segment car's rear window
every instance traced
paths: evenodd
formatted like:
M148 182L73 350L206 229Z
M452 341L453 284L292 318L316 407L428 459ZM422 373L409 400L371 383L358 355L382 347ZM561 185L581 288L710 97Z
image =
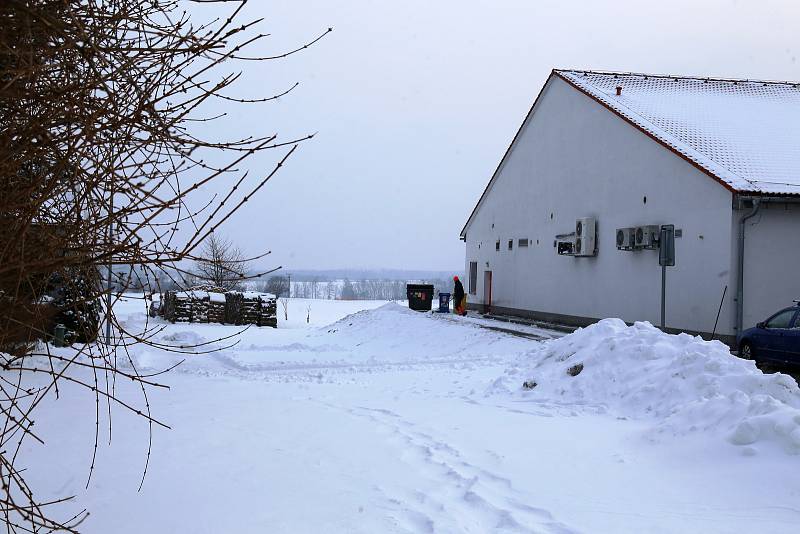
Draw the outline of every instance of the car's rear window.
M785 310L779 313L772 318L767 322L767 328L789 328L791 324L792 319L796 311L794 308L790 310Z

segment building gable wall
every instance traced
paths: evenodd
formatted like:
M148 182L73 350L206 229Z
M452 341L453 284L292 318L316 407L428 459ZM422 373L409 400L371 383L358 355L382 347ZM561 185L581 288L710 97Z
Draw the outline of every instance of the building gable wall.
M630 322L644 319L659 324L661 271L656 251L621 252L615 248L615 228L648 224L674 224L684 235L676 241L677 266L667 269L667 327L697 331L712 331L724 286L729 285L717 331L733 335L735 283L734 276L732 194L697 168L558 77L551 77L486 195L466 229L466 268L469 273L469 261L478 261L477 292L469 297L470 303L482 303L484 271L493 271L493 306L587 318L619 317ZM554 246L555 235L573 231L577 217L597 217L598 255L592 258L557 256ZM519 239L529 239L529 247L519 248ZM513 250L508 250L508 240L513 239ZM494 250L499 239L500 251Z

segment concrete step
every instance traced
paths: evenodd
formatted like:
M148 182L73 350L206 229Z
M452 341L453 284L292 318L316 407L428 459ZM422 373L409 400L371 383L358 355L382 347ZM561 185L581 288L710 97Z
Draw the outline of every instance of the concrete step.
M527 318L507 315L503 315L491 313L481 315L485 318L510 323L523 325L569 333L574 332L578 327L564 325L534 320Z

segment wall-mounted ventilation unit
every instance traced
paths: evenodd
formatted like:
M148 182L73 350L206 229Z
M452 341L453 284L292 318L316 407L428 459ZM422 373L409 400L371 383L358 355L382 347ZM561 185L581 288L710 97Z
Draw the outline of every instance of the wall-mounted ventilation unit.
M575 237L574 231L569 233L555 235L556 240L554 241L554 245L557 249L557 254L562 255L574 255Z
M636 227L635 232L635 238L636 248L645 249L656 249L658 246L658 242L660 234L660 225L647 225L645 226Z
M557 253L560 255L574 255L574 243L571 241L557 241Z
M596 255L596 222L595 218L589 217L576 219L576 224L574 248L574 255L583 257Z
M630 227L628 228L618 228L616 231L616 245L619 250L633 250L635 247L635 228Z

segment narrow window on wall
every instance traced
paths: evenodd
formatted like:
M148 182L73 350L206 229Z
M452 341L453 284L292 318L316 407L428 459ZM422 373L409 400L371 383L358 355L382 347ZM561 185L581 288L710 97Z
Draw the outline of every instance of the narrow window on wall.
M500 243L499 239L496 243L496 251L499 251L500 249Z
M511 240L508 240L508 250L512 250L513 248L513 239L509 239Z
M477 262L470 262L469 271L469 293L475 296L477 289Z

